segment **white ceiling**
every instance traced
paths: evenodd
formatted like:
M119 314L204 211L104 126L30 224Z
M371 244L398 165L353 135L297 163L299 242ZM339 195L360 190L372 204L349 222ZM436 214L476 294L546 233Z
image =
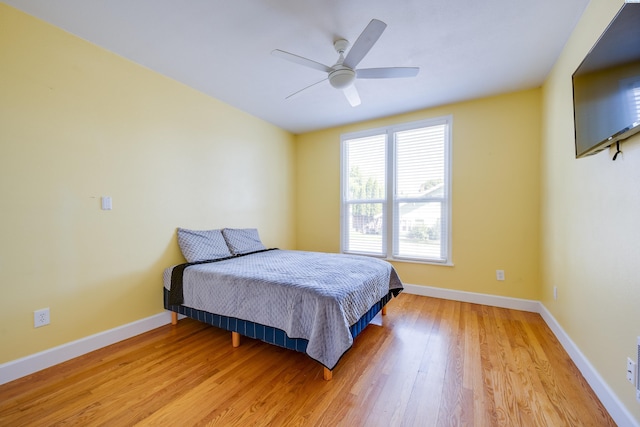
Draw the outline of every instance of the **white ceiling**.
M541 86L589 0L229 0L4 0L8 4L64 29L84 39L294 133L299 133L496 94ZM341 93L324 81L288 101L285 97L325 77L324 73L273 57L271 51L277 48L332 66L338 58L333 46L334 39L345 38L352 44L373 17L389 25L358 68L398 66L421 67L416 78L355 81L363 104L352 108Z

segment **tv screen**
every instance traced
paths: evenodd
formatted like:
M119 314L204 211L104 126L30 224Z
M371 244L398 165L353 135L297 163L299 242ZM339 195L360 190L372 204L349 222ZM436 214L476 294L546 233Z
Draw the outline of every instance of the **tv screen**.
M573 90L576 159L594 154L640 131L640 3L625 3L615 17L572 76Z

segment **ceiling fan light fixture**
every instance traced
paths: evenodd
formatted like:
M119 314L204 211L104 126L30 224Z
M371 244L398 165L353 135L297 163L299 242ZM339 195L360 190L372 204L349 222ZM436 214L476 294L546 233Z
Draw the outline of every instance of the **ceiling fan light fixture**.
M357 69L358 65L378 40L387 25L383 22L373 18L356 40L345 57L345 53L350 43L344 39L334 40L334 47L339 56L338 60L332 67L298 55L277 49L273 50L272 54L294 63L313 69L327 73L327 78L304 88L288 96L287 99L309 88L327 80L333 88L341 90L352 106L360 105L361 101L354 83L356 79L378 79L408 77L415 77L420 69L416 67L394 67Z
M356 74L354 70L345 67L337 69L329 73L329 81L332 86L337 89L344 89L352 85L356 77Z

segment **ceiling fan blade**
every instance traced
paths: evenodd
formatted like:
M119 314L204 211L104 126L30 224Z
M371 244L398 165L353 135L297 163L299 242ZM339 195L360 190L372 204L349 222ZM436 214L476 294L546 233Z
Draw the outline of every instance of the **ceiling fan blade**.
M275 56L306 67L311 68L328 73L334 70L333 68L309 59L281 50L275 49L271 53Z
M296 96L307 89L308 89L325 81L329 79L327 78L321 80L295 92L286 97L285 99L289 99Z
M356 67L377 41L387 26L384 22L374 19L373 18L355 42L349 51L342 64L353 69Z
M355 86L353 84L342 90L345 96L353 108L361 104L361 101L357 90Z
M360 69L356 70L356 78L370 79L383 78L394 78L415 77L419 71L419 67L388 67L386 68L376 68Z

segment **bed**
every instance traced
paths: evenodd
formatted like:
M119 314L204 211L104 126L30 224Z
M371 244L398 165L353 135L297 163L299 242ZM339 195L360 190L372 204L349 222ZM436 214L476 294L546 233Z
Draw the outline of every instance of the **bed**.
M355 338L392 297L396 296L404 289L392 264L379 259L353 255L270 249L264 248L255 229L228 229L199 231L178 229L178 242L188 262L167 268L164 272L164 307L173 312L173 322L177 322L177 313L232 332L232 344L237 347L241 335L304 353L324 366L324 379L331 379L332 371L346 351L350 349Z

